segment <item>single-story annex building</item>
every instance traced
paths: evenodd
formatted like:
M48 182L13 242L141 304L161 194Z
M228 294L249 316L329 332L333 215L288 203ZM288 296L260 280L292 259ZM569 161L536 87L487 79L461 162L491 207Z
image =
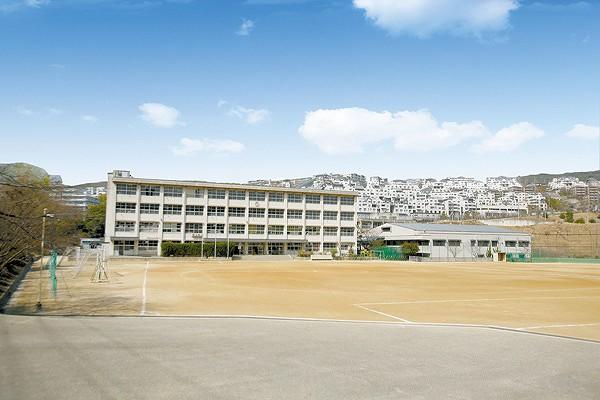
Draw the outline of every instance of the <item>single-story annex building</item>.
M404 242L412 242L419 245L419 253L415 255L435 261L471 261L475 259L493 259L501 262L508 258L529 259L531 255L531 235L524 233L494 226L478 225L407 223L386 223L370 231L369 236L384 240L386 246L400 248Z

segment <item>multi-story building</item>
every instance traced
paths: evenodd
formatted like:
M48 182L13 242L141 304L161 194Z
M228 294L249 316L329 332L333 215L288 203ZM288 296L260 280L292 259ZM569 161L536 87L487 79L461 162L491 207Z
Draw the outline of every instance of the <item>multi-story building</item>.
M105 241L110 243L109 255L159 255L161 242L228 242L235 243L240 254L294 254L303 249L316 252L327 252L335 249L341 253L355 252L357 239L356 192L259 186L253 185L133 178L128 171L114 171L108 174L107 191L106 232Z

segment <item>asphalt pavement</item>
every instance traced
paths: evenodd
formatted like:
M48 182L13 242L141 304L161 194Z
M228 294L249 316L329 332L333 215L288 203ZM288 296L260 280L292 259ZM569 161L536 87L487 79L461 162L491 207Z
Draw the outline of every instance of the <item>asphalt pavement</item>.
M48 317L0 315L0 399L11 399L330 399L596 399L600 398L600 343L492 329L428 326L409 326L400 324L268 320L262 319L174 318Z

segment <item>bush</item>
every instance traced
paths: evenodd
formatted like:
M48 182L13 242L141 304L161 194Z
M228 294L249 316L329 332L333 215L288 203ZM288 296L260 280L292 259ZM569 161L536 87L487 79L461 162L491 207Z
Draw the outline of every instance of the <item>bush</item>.
M206 257L215 257L215 242L209 243L211 242L204 243L204 250L201 243L186 243L164 242L161 245L161 255L164 257L200 257L202 254ZM231 242L229 244L229 254L227 254L227 242L216 242L216 256L221 257L232 256L237 250L237 243Z
M404 242L402 245L402 253L407 256L415 255L415 254L419 253L420 250L418 244L413 242Z
M337 253L337 248L333 248L329 250L330 253L332 257L336 257Z
M596 223L596 219L592 218L590 218L588 222L591 223Z
M585 224L585 220L582 218L578 218L578 219L574 221L577 224Z
M559 218L563 220L567 219L566 218L566 217L565 213L560 213Z
M565 221L569 223L573 223L574 221L573 212L571 211L567 211L565 214Z

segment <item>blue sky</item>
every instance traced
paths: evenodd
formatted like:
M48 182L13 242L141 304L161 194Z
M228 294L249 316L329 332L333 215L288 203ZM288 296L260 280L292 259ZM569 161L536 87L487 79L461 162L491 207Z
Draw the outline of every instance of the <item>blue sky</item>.
M111 169L129 169L134 176L243 182L249 179L295 177L327 172L355 172L392 178L466 176L478 177L598 169L598 129L600 113L600 3L595 1L442 0L389 1L375 0L302 1L298 0L144 0L0 0L0 162L30 162L62 176L67 184L103 179Z

